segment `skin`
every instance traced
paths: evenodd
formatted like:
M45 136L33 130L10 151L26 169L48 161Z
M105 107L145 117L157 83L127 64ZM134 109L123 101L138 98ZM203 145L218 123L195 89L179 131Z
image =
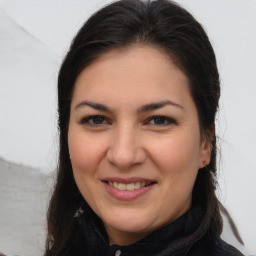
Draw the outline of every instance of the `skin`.
M155 48L147 46L134 46L129 48L111 50L104 54L81 72L76 81L72 101L68 137L68 143L75 180L80 191L84 198L97 215L102 219L111 243L123 245L131 244L141 239L153 231L172 222L183 214L191 207L192 193L193 186L199 169L203 167L203 162L210 162L211 145L200 133L197 110L189 90L188 80L186 76L165 53ZM157 183L145 194L133 200L119 200L111 196L106 190L102 180L109 177L118 177L122 178L139 177L153 180ZM170 102L154 109L145 109L144 105L169 101ZM97 109L90 103L96 103L106 106L109 110ZM87 118L96 115L103 116L99 118Z

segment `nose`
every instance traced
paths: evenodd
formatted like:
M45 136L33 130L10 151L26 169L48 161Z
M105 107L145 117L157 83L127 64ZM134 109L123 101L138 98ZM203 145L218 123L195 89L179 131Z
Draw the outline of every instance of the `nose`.
M143 163L146 159L146 150L142 147L141 142L140 135L134 128L124 127L119 127L114 133L111 139L111 142L107 154L107 160L113 165L120 169L126 169L130 168L135 165Z

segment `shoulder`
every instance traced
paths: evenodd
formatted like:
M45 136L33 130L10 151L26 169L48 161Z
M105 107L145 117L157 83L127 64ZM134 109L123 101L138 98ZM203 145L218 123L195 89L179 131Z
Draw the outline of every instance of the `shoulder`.
M215 246L215 251L217 252L213 255L217 255L234 256L243 256L243 254L241 252L231 245L222 240L220 237L217 237L214 242Z
M188 256L197 256L201 255L214 256L243 256L243 254L238 250L231 245L222 240L219 236L208 236L208 237L199 241L193 245L191 249L191 253L188 254Z

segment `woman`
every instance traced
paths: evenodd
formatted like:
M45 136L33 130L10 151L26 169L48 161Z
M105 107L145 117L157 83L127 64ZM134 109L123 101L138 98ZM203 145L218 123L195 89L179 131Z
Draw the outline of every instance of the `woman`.
M201 26L188 12L172 2L164 0L142 2L138 0L121 0L103 8L91 17L80 30L74 39L60 70L58 82L58 101L60 140L60 149L57 181L48 210L48 236L46 244L46 255L189 255L243 255L220 239L222 224L218 201L215 194L216 180L216 142L214 124L220 94L219 77L214 53L207 36Z

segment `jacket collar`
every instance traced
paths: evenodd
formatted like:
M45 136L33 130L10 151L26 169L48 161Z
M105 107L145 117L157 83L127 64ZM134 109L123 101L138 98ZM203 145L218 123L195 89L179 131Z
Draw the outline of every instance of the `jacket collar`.
M88 246L76 246L80 251L87 252L87 255L104 255L115 256L117 251L121 252L120 256L126 256L131 255L135 256L140 255L140 256L147 255L147 256L154 255L165 255L178 250L184 251L183 255L185 255L185 251L189 249L191 245L201 238L206 231L206 228L202 228L202 221L206 211L201 207L198 206L191 209L183 215L173 222L155 231L143 239L133 244L122 246L115 244L109 246L109 241L102 223L96 215L92 211L90 214L84 213L78 217L79 223L79 233L80 241L86 241ZM81 244L85 245L84 242Z

